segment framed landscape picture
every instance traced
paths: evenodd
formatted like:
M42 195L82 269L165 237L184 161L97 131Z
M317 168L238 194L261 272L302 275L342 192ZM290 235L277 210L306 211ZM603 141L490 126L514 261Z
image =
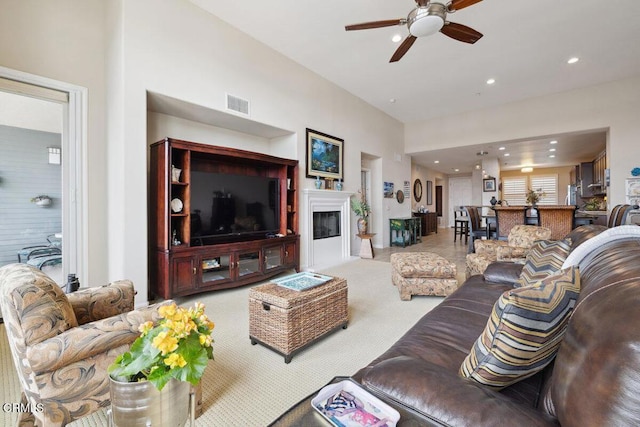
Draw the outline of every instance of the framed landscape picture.
M344 159L343 155L344 145L344 140L307 128L306 133L306 176L310 178L320 177L320 178L340 180L344 181L343 170L343 165Z

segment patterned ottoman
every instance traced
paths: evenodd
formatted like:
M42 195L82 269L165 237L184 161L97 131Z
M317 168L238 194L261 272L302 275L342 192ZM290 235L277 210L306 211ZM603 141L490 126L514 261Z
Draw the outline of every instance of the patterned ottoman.
M458 283L456 277L457 269L455 264L434 253L428 252L403 252L391 254L392 278L393 284L398 287L401 300L406 301L411 299L413 295L447 296L457 289Z

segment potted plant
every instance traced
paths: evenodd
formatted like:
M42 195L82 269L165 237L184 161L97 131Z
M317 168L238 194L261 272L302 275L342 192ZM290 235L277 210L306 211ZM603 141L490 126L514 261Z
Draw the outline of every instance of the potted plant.
M197 385L203 375L209 359L213 359L212 339L211 335L214 325L204 312L204 304L196 303L193 308L186 309L173 304L158 307L161 320L155 325L151 322L146 322L139 327L141 334L132 344L130 350L118 356L108 369L111 383L112 415L116 425L120 425L118 420L149 420L155 417L153 425L165 423L170 420L180 423L186 420L189 404L190 385ZM171 402L168 407L161 402Z
M49 206L52 202L51 198L47 195L38 195L30 200L31 202L37 204L35 205L43 207L45 206Z
M351 198L351 207L355 214L359 217L357 224L359 234L367 234L368 218L371 211L369 204L367 203L363 193L360 191L358 191L359 196Z
M583 209L587 211L596 211L601 210L601 200L597 198L591 198L583 205Z
M527 204L534 206L538 203L541 197L545 197L546 193L541 191L541 189L538 189L538 191L534 191L533 189L529 189L526 195L526 200Z

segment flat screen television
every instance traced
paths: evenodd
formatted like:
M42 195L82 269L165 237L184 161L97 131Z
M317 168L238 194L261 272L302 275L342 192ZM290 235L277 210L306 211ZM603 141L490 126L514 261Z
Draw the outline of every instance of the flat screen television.
M205 245L231 241L245 240L268 237L280 232L280 202L279 179L271 177L195 171L191 171L190 189L191 193L191 242L196 245L201 244Z

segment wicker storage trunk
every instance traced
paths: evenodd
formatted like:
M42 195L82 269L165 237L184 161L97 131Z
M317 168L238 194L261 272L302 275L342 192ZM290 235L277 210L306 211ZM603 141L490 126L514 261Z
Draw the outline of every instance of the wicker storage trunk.
M252 288L249 292L249 308L250 316L249 323L251 344L260 343L283 355L287 364L291 361L293 353L312 343L317 339L330 332L341 327L346 329L348 321L347 307L348 303L347 280L340 278L335 278L317 287L302 291L291 290L273 283L269 283Z

